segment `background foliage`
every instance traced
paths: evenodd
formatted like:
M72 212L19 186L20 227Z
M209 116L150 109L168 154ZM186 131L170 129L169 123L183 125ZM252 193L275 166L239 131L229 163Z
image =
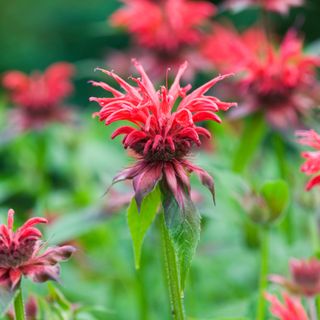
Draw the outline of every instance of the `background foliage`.
M70 303L83 305L84 309L76 315L65 314L65 319L139 319L143 320L170 319L163 280L160 241L155 224L148 233L142 253L141 269L135 272L133 251L124 208L117 211L109 208L114 197L103 196L115 173L131 160L125 155L119 142L109 142L112 127L108 129L90 117L96 107L88 103L88 97L99 91L87 84L87 80L97 78L93 71L96 66L105 66L105 58L110 49L123 49L129 46L130 41L127 35L108 26L107 17L120 5L116 0L66 1L15 0L0 3L0 33L1 45L0 72L13 69L29 72L35 69L42 69L55 61L68 61L74 63L77 69L75 94L69 102L77 108L78 118L76 124L67 126L53 125L39 133L27 133L6 144L0 144L0 218L4 220L8 208L13 206L20 221L30 215L44 215L53 219L46 231L46 238L50 244L72 242L79 248L74 260L63 266L61 290ZM304 191L305 177L299 173L300 160L299 149L292 137L287 139L282 151L277 153L277 136L265 128L264 139L255 154L254 160L242 175L235 173L232 169L238 143L241 138L241 125L225 121L224 126L213 125L215 153L201 152L195 160L216 177L217 204L214 208L209 194L194 180L203 198L198 205L202 217L202 234L198 250L191 269L186 290L186 305L190 319L253 319L258 283L259 261L259 242L256 228L250 223L241 200L249 189L259 190L265 182L271 179L286 178L290 183L290 199L289 214L271 233L271 272L286 274L289 257L308 257L319 244L313 241L314 221L317 205L316 190L308 195ZM292 25L300 26L308 47L319 52L320 29L319 25L320 1L308 1L305 7L292 10L287 18L272 16L278 33L282 34ZM258 12L254 9L234 14L223 12L216 19L232 19L238 28L243 29L257 21ZM0 97L0 123L4 128L6 121L6 112L10 107L4 92ZM35 286L25 280L28 291L38 295L49 292L47 285ZM128 194L130 187L116 186L120 196ZM213 75L201 73L195 83L201 83ZM250 138L246 147L250 148Z

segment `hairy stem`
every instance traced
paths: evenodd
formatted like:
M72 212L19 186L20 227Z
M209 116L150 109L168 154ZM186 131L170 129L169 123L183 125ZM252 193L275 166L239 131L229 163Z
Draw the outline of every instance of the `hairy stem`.
M171 241L165 221L164 213L161 213L160 216L161 234L163 249L165 270L168 286L169 296L171 308L171 313L174 320L186 320L185 315L183 301L183 295L180 284L180 280L177 262L177 258Z
M25 320L25 313L23 300L21 287L19 287L14 300L14 306L15 316L15 320Z
M264 297L264 293L267 287L267 277L268 273L269 257L269 230L267 227L263 227L262 229L261 227L261 250L260 248L261 254L260 276L259 291L259 296L257 314L257 320L265 320L266 306L266 302Z

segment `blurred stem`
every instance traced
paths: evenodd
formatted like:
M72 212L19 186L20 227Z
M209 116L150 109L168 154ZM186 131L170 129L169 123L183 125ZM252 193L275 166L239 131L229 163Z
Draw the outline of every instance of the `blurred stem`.
M149 318L148 315L148 307L147 298L144 281L143 272L141 268L138 270L136 270L137 279L138 285L138 290L139 294L138 297L140 310L140 320L146 320Z
M234 158L232 167L234 172L239 173L244 172L246 168L249 164L253 157L262 140L265 135L266 127L263 114L261 113L257 113L247 119L245 123L245 127L243 132L238 146L236 150Z
M183 295L181 291L179 275L177 262L177 258L169 235L165 220L163 211L160 215L161 235L163 248L164 258L165 271L168 285L169 296L171 308L171 313L174 320L186 320L185 315L183 301Z
M44 199L45 199L48 193L49 188L48 184L47 175L47 154L48 150L47 141L45 133L45 132L40 131L42 132L36 132L35 135L36 150L37 154L36 153L37 159L37 173L39 176L39 194L43 200Z
M318 319L316 306L315 302L315 298L313 297L311 297L307 299L308 306L310 315L310 320L316 320Z
M14 302L15 320L25 320L25 313L23 301L21 285L17 290L17 292L14 301Z
M264 293L267 287L267 283L268 281L267 279L269 263L269 228L267 227L261 227L261 248L260 250L261 254L260 275L259 292L259 296L257 314L257 320L265 320L266 306L266 302L264 297Z
M273 144L276 156L278 167L278 171L281 178L289 182L290 182L291 178L289 174L288 168L288 164L286 160L286 149L285 142L283 138L279 133L275 132L273 135ZM292 212L292 207L289 205L286 215L282 221L281 226L286 236L288 243L292 245L294 238L293 230L294 231L293 225Z
M310 214L309 221L310 234L313 252L314 255L318 255L320 251L319 244L318 225L317 216L314 214Z

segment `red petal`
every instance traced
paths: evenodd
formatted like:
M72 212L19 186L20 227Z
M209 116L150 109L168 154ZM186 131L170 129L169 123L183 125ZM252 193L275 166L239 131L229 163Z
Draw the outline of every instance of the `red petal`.
M199 112L194 114L193 116L193 120L194 122L198 122L208 120L212 120L217 122L220 123L222 122L221 118L214 113L212 112L206 111L202 111L204 112Z
M309 191L314 187L317 185L320 185L320 175L318 176L317 176L312 179L307 183L306 190Z
M147 137L146 133L142 131L135 130L128 134L124 141L124 143L125 147L130 146L130 147L137 143L139 141L146 138Z
M118 136L124 134L128 134L135 130L136 130L136 129L129 126L124 126L119 128L114 131L111 137L113 139Z

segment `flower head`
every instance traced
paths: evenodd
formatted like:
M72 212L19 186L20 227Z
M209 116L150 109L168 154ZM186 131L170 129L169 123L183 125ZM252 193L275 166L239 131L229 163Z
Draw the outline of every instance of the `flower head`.
M135 65L142 78L132 78L134 86L125 81L114 73L103 69L98 69L115 79L125 92L123 93L102 82L92 82L93 85L98 86L112 93L113 98L101 98L91 97L89 101L96 101L101 107L100 111L94 114L107 125L124 119L132 125L119 127L112 135L112 139L120 135L124 135L123 146L133 151L137 161L134 165L122 171L114 178L114 182L128 179L132 179L137 203L139 207L142 200L156 185L159 181L163 181L173 193L178 203L182 208L184 194L190 190L188 173L195 172L204 184L214 193L213 181L207 172L188 161L187 157L194 145L201 145L200 136L210 137L209 131L195 124L207 120L212 120L216 122L222 122L216 113L220 110L224 111L235 105L235 103L226 103L213 96L205 96L206 92L219 81L227 76L220 76L210 81L187 95L192 86L180 87L180 79L187 66L187 62L181 66L170 89L163 86L157 92L139 62L134 61Z
M264 31L258 28L252 28L240 34L230 27L215 25L213 34L207 38L203 48L203 53L219 71L226 72L232 70L239 73L237 84L238 89L243 93L245 100L239 110L239 114L246 114L260 110L265 113L267 120L274 126L278 128L284 128L290 125L296 125L299 121L299 116L315 106L316 92L319 88L316 78L316 69L320 64L320 58L303 54L303 42L293 30L289 31L279 47L270 41Z
M314 296L320 293L320 262L316 258L312 258L308 260L302 260L292 259L290 262L290 267L291 279L287 279L281 276L275 275L270 275L270 280L283 286L288 290L294 294L297 294L305 296Z
M65 246L49 248L42 253L40 253L42 246L40 239L42 235L40 231L33 226L40 223L47 223L46 219L37 217L29 219L24 225L15 231L13 231L14 216L14 212L11 208L8 212L8 220L7 225L0 225L0 286L10 290L14 290L20 282L22 276L28 277L35 282L44 282L48 280L57 280L59 275L59 262L66 260L70 257L75 250L73 246Z
M204 24L211 15L215 13L215 9L214 5L206 1L178 0L122 0L126 5L111 16L111 23L115 26L119 26L127 28L136 38L137 42L141 45L149 48L153 48L168 52L177 50L182 45L188 44L193 44L199 41L200 37L199 27Z
M267 293L266 292L265 296L267 300L271 303L270 310L275 317L280 320L307 320L309 319L305 310L301 302L298 298L291 297L284 292L283 297L284 302L282 303L277 297Z
M227 6L236 9L242 8L250 6L262 6L265 10L277 12L282 14L286 14L288 13L290 8L302 5L304 1L302 0L227 0L226 2Z
M19 71L10 71L5 74L2 80L3 86L8 90L11 100L17 107L13 116L23 129L38 128L49 122L66 120L70 114L62 108L63 100L70 95L73 90L73 86L70 79L74 73L74 68L71 64L65 63L56 63L48 67L44 73L34 72L29 76Z
M306 159L305 163L301 167L301 171L308 175L316 175L307 183L306 190L308 191L312 189L315 185L320 185L320 135L316 131L312 130L306 131L297 131L297 135L299 139L298 141L300 144L309 146L315 149L316 151L303 152L302 157Z

